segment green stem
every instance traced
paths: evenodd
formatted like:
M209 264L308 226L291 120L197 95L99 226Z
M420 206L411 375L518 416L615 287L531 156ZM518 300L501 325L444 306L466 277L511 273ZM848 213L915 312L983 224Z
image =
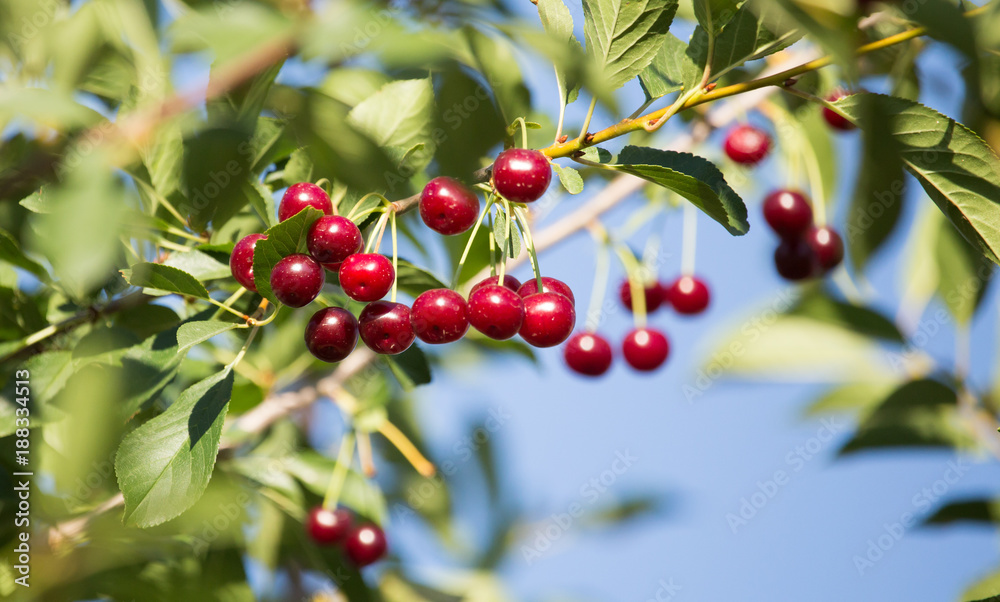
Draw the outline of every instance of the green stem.
M453 279L452 288L457 288L460 276L466 260L479 230L487 213L494 203L494 197L491 196L484 207L472 231L472 233L466 245L456 269Z
M398 259L397 244L397 235L396 216L395 211L390 211L390 216L392 251L393 275L393 281L391 291L391 302L396 302L397 290Z
M356 435L353 430L346 432L342 439L341 445L333 472L322 505L324 509L332 510L336 508L348 472L349 466L353 459Z
M647 311L645 301L645 285L641 277L641 267L631 251L621 243L615 243L615 250L626 271L630 289L635 328L645 328L647 321Z
M575 141L582 149L582 145L586 145L588 132L596 106L597 98L592 98L584 123L579 136Z
M608 247L608 242L605 232L597 247L597 254L595 260L595 277L592 289L589 307L586 316L585 331L590 332L595 332L600 324L602 309L609 279L610 265L610 253Z
M527 149L528 147L528 134L526 122L523 117L518 117L516 121L519 123L522 135L522 148Z
M495 240L492 234L494 228L493 219L493 214L489 213L487 216L490 235L488 236L491 268L490 275L495 278L497 274L497 261Z
M224 303L216 300L208 296L207 301L212 304L239 317L244 320L250 319L248 318L250 317L230 307Z
M537 291L541 292L545 291L535 247L526 216L521 209L514 209L514 214L517 218L517 222L524 238L529 254L536 282Z

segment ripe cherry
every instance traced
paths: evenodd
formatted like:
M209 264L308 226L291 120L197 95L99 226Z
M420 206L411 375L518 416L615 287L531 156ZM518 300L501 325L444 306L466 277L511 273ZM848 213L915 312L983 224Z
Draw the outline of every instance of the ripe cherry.
M546 156L537 150L521 149L514 148L500 152L493 166L493 180L495 188L500 195L513 202L530 203L540 198L546 191L551 181L552 169Z
M811 229L806 236L806 241L814 252L818 263L821 269L826 272L836 268L844 258L844 244L839 234L833 229L825 226Z
M349 560L355 565L359 567L367 566L381 559L387 550L387 543L383 530L377 526L369 523L359 526L348 534L344 544L344 550Z
M836 112L824 106L822 110L823 117L829 125L835 129L842 131L850 131L855 129L855 125L848 119ZM852 94L843 90L837 90L827 96L826 101L833 103Z
M340 286L349 297L357 301L368 302L379 300L387 294L391 288L395 278L395 274L391 261L383 255L372 253L356 253L345 258L339 269Z
M317 311L311 318L307 324L304 336L307 348L314 356L323 361L332 363L341 361L350 355L356 346L358 337L358 323L353 314L345 309L336 307L329 307Z
M573 293L569 286L563 282L557 279L549 277L542 277L543 292L554 292L566 296L575 307L575 298ZM516 292L523 298L538 293L537 278L531 278L523 283Z
M503 286L513 291L517 292L521 285L520 281L516 278L506 273L503 280ZM499 277L495 276L491 276L474 285L470 291L470 295L479 289L486 286L498 284Z
M412 328L417 337L429 344L441 344L453 342L462 338L468 330L469 324L467 304L460 294L449 289L432 289L421 294L414 300L410 314Z
M575 335L568 340L564 349L564 359L569 367L575 372L582 375L595 377L605 374L611 366L613 356L611 346L605 338L595 333L583 332Z
M705 282L695 276L681 276L664 291L665 296L678 313L688 315L699 314L707 308L710 302L710 291Z
M279 221L284 221L295 215L308 206L312 206L327 215L331 215L333 211L331 199L321 187L311 183L297 183L289 187L283 195L278 211Z
M281 259L274 267L270 276L270 284L275 297L281 302L289 307L298 308L309 304L318 296L325 282L325 274L321 265L308 255L302 254L294 254Z
M799 281L813 277L818 269L818 260L815 253L807 242L803 240L783 240L775 251L774 258L776 268L780 276L789 281Z
M771 147L771 138L765 131L750 125L739 125L730 131L724 143L724 149L728 157L736 163L747 165L755 165L765 158Z
M543 292L524 297L525 316L519 333L526 342L533 346L543 348L556 346L565 341L570 335L575 325L575 312L572 301L564 295L553 292Z
M665 335L654 329L640 328L632 331L626 336L623 342L623 354L627 363L636 370L645 372L652 371L660 367L666 360L669 354L669 343Z
M328 269L337 270L340 263L349 256L361 251L363 242L360 230L353 222L344 217L331 215L319 218L310 228L307 238L307 248L312 257Z
M811 206L805 195L800 192L792 190L778 190L768 195L765 199L763 205L763 212L765 219L774 232L784 239L795 239L800 237L812 226L813 214Z
M307 534L319 545L329 545L343 541L352 528L353 518L350 512L342 507L332 511L321 506L312 508L307 518L306 524Z
M253 269L253 262L255 245L259 241L267 238L265 234L251 234L241 239L234 247L230 260L230 266L233 277L237 280L237 282L250 291L257 292L257 288L255 283Z
M419 213L425 224L434 231L444 235L456 235L466 231L474 225L479 214L479 200L476 194L459 181L448 177L437 177L428 182L421 194L419 204Z
M658 283L654 282L644 287L645 308L647 313L652 313L659 309L664 299L661 289ZM627 279L622 282L619 290L619 294L621 301L625 307L631 311L633 310L631 288L629 281Z
M471 293L468 302L468 317L470 324L483 334L493 339L500 340L507 340L517 334L523 323L525 312L523 300L517 293L503 286L492 284L481 288Z
M410 308L404 304L386 301L375 301L367 305L361 312L358 319L361 338L368 347L377 353L387 355L395 355L401 353L410 347L414 340L415 336L410 320Z

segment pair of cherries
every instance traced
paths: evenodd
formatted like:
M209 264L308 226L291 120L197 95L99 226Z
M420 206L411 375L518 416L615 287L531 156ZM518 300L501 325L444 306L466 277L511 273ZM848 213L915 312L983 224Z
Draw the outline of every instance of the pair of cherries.
M382 558L387 550L387 543L383 530L373 523L364 523L357 526L351 512L343 508L331 510L318 506L310 511L305 524L307 533L314 542L323 546L341 545L348 560L356 566L363 567L372 564Z
M685 275L678 278L669 285L655 281L643 287L646 312L651 314L666 305L672 306L678 313L686 315L693 315L701 313L707 308L710 302L710 292L706 282L695 276ZM632 310L632 293L630 284L626 279L619 287L619 296L622 303L627 309Z
M780 237L781 241L774 255L775 266L782 277L790 281L798 281L823 275L839 265L844 257L844 246L841 237L834 229L827 226L817 227L813 225L813 212L810 202L803 193L792 190L778 190L767 196L763 204L764 218L773 231Z

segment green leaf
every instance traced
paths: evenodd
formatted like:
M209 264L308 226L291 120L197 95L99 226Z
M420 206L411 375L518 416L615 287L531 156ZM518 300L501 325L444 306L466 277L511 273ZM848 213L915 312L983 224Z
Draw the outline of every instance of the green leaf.
M2 261L23 269L33 274L43 280L48 280L49 276L47 271L42 265L27 257L23 252L14 237L5 230L0 229L0 261Z
M870 308L839 301L817 291L810 291L787 313L790 315L806 317L848 329L859 334L897 343L904 343L904 337L892 320Z
M316 220L324 214L313 207L308 207L294 216L274 226L266 231L267 238L259 240L254 247L254 263L253 270L258 293L273 303L278 304L278 300L274 296L270 286L270 276L274 266L286 256L300 252L304 247L306 237L309 229Z
M205 321L195 321L187 322L179 326L177 333L177 344L181 353L198 344L225 332L235 329L239 324L228 322L212 320Z
M122 276L132 285L169 293L173 293L205 299L209 298L208 290L192 275L179 269L161 264L149 263L139 263L121 271Z
M151 527L176 517L192 506L203 494L211 477L215 463L223 424L233 385L233 372L227 369L191 386L162 414L150 420L125 437L118 449L115 465L119 485L125 497L124 523L130 526Z
M432 378L431 371L426 355L417 345L413 344L406 351L394 356L385 356L392 372L404 390L412 390L417 386L430 383Z
M997 500L985 499L973 499L948 503L940 508L924 521L924 525L946 525L961 522L981 523L987 525L994 524L1000 521L1000 504Z
M429 272L405 260L399 259L396 274L397 289L414 297L428 290L443 288L450 288Z
M21 200L18 204L35 213L52 213L51 203L44 187Z
M696 18L699 24L704 30L717 34L736 15L737 7L740 4L739 0L693 0L693 5Z
M511 121L505 121L496 106L491 90L485 87L465 69L454 63L434 74L435 104L434 125L437 139L435 158L442 174L458 177L465 177L481 167L481 158L504 140L506 125ZM461 114L454 107L463 107Z
M934 254L938 277L937 293L951 314L960 325L966 326L970 323L986 292L993 273L993 264L977 252L953 227L943 221L934 241Z
M472 57L471 66L482 74L492 90L502 117L505 123L509 123L520 117L527 117L531 109L530 93L523 80L511 43L503 37L490 35L470 25L466 25L461 30Z
M699 67L688 53L688 44L679 39L672 34L668 33L653 59L639 76L640 82L645 92L650 99L658 98L685 87L689 87L699 82L703 74L703 67Z
M961 599L964 602L996 602L998 596L1000 596L1000 570L980 579L962 594Z
M231 277L232 273L228 265L221 262L211 255L198 250L192 250L188 252L179 252L173 253L161 263L163 265L179 269L202 281Z
M619 88L644 70L653 59L668 32L678 5L677 0L583 0L585 40L588 54L603 71L609 87Z
M561 184L565 190L571 194L578 194L584 190L584 183L582 178L577 170L571 167L561 165L553 162L551 165L559 178Z
M720 2L726 6L716 7L716 11L721 9L723 13L712 12L718 16L732 15L715 39L712 67L712 81L747 62L768 56L786 48L799 39L802 35L791 18L783 11L775 9L773 0L749 0L733 13L735 2ZM693 36L688 52L701 72L707 61L707 35L704 27L698 29Z
M348 113L348 122L383 147L393 147L408 149L418 144L423 144L429 148L433 149L432 126L432 115L434 95L430 79L396 80L383 86L379 91L356 106ZM433 155L433 151L417 154L425 158L422 162L409 165L414 171L423 169Z
M365 478L354 471L349 469L341 495L341 500L344 505L378 524L384 524L388 516L386 501L379 488L375 487ZM314 451L309 450L283 459L281 467L297 479L309 490L317 495L324 495L329 485L329 480L336 463L333 459L325 457Z
M582 54L584 50L574 35L574 25L572 15L563 0L539 0L537 4L540 19L544 29L552 39L559 43L570 46ZM579 89L578 75L572 71L563 62L558 62L554 65L561 102L569 104L575 100Z
M267 227L271 227L275 225L277 221L274 200L272 193L269 187L255 179L242 181L243 189L249 200L251 206L262 220Z
M58 392L63 388L73 372L72 351L50 351L32 357L27 360L24 367L30 372L32 379L32 401L38 405L43 406L53 399Z
M880 382L862 382L839 385L828 391L822 396L811 403L806 410L806 416L812 416L842 412L865 414L884 400L895 390L899 387L899 383L894 380Z
M282 178L285 185L289 185L300 182L309 182L313 181L313 163L306 149L296 149L291 155L285 165L283 172Z
M493 226L493 236L498 248L510 258L516 258L520 253L521 243L518 229L520 226L515 217L506 211L500 210L496 215Z

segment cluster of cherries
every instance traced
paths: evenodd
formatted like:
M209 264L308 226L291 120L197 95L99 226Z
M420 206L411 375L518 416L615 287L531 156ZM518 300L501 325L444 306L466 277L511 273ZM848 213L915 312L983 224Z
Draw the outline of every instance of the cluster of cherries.
M340 545L347 559L357 567L363 567L374 563L383 557L387 549L387 543L383 530L375 524L366 522L356 526L352 512L342 507L332 510L317 505L310 512L306 521L306 530L311 539L319 545L326 546Z

